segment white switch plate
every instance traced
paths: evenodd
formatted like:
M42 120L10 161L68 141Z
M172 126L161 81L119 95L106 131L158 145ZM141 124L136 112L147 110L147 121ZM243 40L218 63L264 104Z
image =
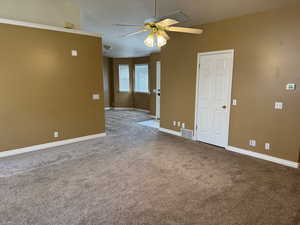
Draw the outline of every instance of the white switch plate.
M54 138L58 138L59 136L59 132L57 131L55 131L53 135Z
M281 102L275 102L275 109L281 109L279 110L283 109L283 103Z
M270 143L265 143L265 150L270 150L270 146L271 147Z
M100 99L100 95L98 94L93 94L92 98L94 99L92 100L99 100Z
M255 147L256 145L256 140L250 140L249 142L249 146Z
M296 84L292 83L290 83L286 85L286 90L296 90Z
M176 121L173 121L173 126L175 127L177 123Z
M237 100L235 99L232 100L232 105L235 106L237 105Z
M73 55L71 56L78 56L78 54L77 50L72 50L71 54Z

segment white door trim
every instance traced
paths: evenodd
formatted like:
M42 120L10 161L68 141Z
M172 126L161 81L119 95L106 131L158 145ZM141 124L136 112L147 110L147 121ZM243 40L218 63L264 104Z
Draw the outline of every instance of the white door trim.
M155 115L157 120L160 119L160 96L158 96L158 92L159 92L160 95L161 85L161 61L156 61L156 93L155 91L156 97L155 96L156 106L156 111ZM158 64L159 66L159 82L158 79ZM158 87L158 82L159 84L159 88ZM160 90L159 91L157 90L159 89ZM159 108L158 106L159 104Z
M233 72L234 58L234 54L235 50L234 49L230 49L228 50L218 51L202 52L198 53L197 56L197 65L196 80L196 84L195 103L194 131L193 140L196 140L197 138L197 130L198 112L198 100L199 90L200 62L200 57L206 55L215 55L220 54L231 53L233 58L232 63L231 71L229 81L229 93L227 101L228 102L228 106L227 125L227 143L225 147L226 148L229 144L229 136L230 120L231 104L232 86Z

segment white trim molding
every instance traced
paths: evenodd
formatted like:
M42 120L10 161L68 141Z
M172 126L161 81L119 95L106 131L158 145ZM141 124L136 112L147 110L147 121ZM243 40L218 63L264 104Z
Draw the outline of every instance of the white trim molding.
M140 109L136 108L132 108L136 111L145 112L146 113L150 113L150 110Z
M113 110L134 110L134 108L132 107L112 107Z
M52 142L49 143L32 146L27 147L18 149L10 150L4 152L0 152L0 158L16 155L30 152L42 150L44 149L56 147L69 144L80 142L93 139L100 138L106 136L106 133L102 133L98 134L80 137L72 139L68 139L60 141Z
M47 30L62 32L69 33L84 35L88 36L99 37L99 38L102 37L98 34L87 32L81 30L73 29L65 29L67 28L53 26L40 24L28 22L14 20L2 18L0 18L0 23L2 24L6 24L20 26L33 28Z
M125 110L138 111L147 113L151 113L150 112L149 110L142 109L131 107L112 107L109 109L118 110Z
M170 134L177 136L178 136L182 137L182 133L177 131L172 130L160 127L159 130L159 131Z
M106 112L107 110L111 110L113 108L111 107L105 107Z
M269 161L279 164L284 165L289 167L298 168L299 168L299 163L283 159L267 155L251 151L235 147L231 146L227 146L226 150L233 152L239 153L245 155L257 158Z

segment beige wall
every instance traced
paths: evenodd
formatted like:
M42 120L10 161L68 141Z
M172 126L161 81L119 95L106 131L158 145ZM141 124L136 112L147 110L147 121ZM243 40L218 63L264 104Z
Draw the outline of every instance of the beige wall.
M0 116L1 120L0 127L0 151L2 151L35 145L66 139L101 133L105 131L103 98L97 101L92 100L92 94L97 93L103 96L101 38L73 34L0 24L0 41L1 45L0 58ZM71 57L71 49L78 49L78 57ZM58 131L61 136L53 139L53 131Z
M139 57L137 58L117 58L113 59L114 81L114 104L113 102L114 107L132 107L140 109L149 110L150 108L150 94L148 93L135 93L133 92L134 84L134 65L137 64L149 64L150 58L148 57ZM120 92L119 89L119 83L118 66L121 64L128 64L130 68L130 92ZM151 75L149 72L149 84L150 86ZM151 90L151 87L148 89Z
M105 107L112 107L113 97L114 97L113 88L113 65L112 58L107 57L103 57L103 74L104 92L104 103Z
M73 1L65 0L0 0L0 18L2 18L32 22L42 24L57 26L63 27L66 21L70 22L74 24L76 28L80 28L80 10L78 6Z
M300 87L295 91L285 91L286 83L295 83L300 84L299 66L300 50L300 8L295 8L277 10L226 20L201 26L205 31L203 35L197 36L182 34L172 34L171 39L161 53L162 67L161 108L161 127L172 129L172 120L185 122L188 129L194 129L195 92L196 84L196 70L197 52L204 52L231 49L235 49L235 56L233 82L232 97L238 100L238 106L231 107L230 130L229 142L231 146L247 149L293 161L299 161L300 137ZM284 111L274 111L274 101L284 101ZM257 139L257 147L251 149L248 145L250 139ZM271 151L267 152L263 149L265 141L271 143Z

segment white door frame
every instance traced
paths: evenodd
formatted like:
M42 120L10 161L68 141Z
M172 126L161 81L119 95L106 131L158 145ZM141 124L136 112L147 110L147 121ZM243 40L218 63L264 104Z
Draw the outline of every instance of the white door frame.
M233 58L232 63L230 70L231 70L229 81L229 93L227 102L228 106L227 125L227 142L225 148L229 145L229 139L230 119L231 104L232 88L233 72L234 58L234 54L235 50L233 49L228 49L230 50L217 51L203 52L199 52L197 55L197 64L196 81L196 85L195 104L195 110L194 131L193 140L197 140L198 133L197 132L198 111L198 107L199 101L198 99L199 91L200 63L200 57L206 55L214 55L218 54L231 53Z
M157 120L160 119L160 96L158 96L158 91L160 95L161 91L161 63L160 61L156 61L156 69L155 67L156 71L156 93L155 91L156 97L155 96L156 106L156 114L155 116ZM159 80L158 77L158 68L159 70ZM160 87L158 88L158 82ZM159 69L158 67L159 65ZM157 90L159 89L159 91ZM159 104L159 108L158 106Z

